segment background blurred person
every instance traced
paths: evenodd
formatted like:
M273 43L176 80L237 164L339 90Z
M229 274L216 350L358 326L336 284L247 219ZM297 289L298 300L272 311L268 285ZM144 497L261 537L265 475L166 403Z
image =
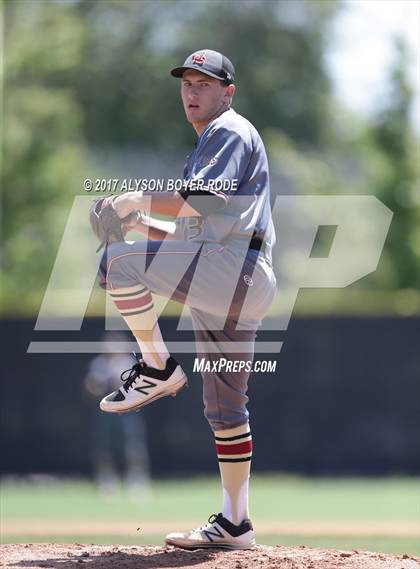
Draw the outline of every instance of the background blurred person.
M91 431L92 449L91 455L96 479L100 493L107 496L115 492L119 489L121 473L128 491L133 498L144 498L150 490L149 455L147 446L146 427L143 415L139 413L122 415L101 413L97 412L97 401L111 390L116 389L121 386L120 379L121 370L131 368L133 359L127 354L113 353L113 344L109 344L109 351L94 358L90 363L87 374L84 380L84 387L96 409L92 414L92 427ZM127 340L123 334L113 335L112 340Z

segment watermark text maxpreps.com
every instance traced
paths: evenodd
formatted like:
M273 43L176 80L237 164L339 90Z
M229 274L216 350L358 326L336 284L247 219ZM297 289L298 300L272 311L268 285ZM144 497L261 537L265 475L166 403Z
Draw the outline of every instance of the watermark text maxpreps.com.
M205 358L194 358L193 371L196 372L213 372L218 373L223 372L238 372L242 371L253 372L263 372L274 373L276 370L277 360L255 360L254 362L251 360L228 360L225 358L221 358L216 361L211 361Z

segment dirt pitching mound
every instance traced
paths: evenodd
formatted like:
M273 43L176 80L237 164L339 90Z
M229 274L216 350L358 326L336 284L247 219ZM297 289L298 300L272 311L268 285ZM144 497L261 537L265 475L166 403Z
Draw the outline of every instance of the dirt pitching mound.
M162 569L167 568L190 569L332 569L420 569L420 558L404 555L390 555L361 551L346 551L315 549L302 546L298 548L259 546L249 551L225 551L209 550L185 551L171 547L103 546L72 544L12 544L0 546L0 560L2 568L27 568L36 569L40 568L73 569L84 566L88 569Z

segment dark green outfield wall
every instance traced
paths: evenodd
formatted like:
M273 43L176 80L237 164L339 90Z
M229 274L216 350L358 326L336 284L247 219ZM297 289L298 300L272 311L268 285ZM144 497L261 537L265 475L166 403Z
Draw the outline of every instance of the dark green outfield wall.
M249 396L255 447L254 468L259 471L288 471L318 475L420 473L420 415L419 318L293 318L287 333L262 333L259 339L284 340L284 345L278 359L276 374L255 375L250 383ZM2 436L1 474L43 472L60 474L85 475L91 472L91 419L97 408L89 405L81 384L91 355L30 355L25 352L30 340L99 340L103 323L100 319L87 321L80 333L33 332L33 322L2 320L1 428ZM182 392L176 399L166 398L144 409L153 474L160 476L213 472L215 467L212 437L202 413L200 376L192 373L192 356L182 354L177 357L190 375L190 388ZM175 339L175 320L162 321L164 338ZM272 354L261 356L271 360Z

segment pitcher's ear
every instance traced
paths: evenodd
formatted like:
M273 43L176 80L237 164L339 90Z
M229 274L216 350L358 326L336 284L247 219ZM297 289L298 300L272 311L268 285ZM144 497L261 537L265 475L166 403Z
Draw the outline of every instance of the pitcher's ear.
M228 85L226 93L229 97L233 97L235 93L236 89L236 86L233 84L229 84L231 85Z

